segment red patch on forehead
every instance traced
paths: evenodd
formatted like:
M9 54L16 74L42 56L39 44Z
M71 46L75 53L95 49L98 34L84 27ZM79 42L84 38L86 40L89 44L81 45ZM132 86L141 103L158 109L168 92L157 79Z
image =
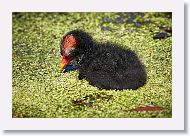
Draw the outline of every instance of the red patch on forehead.
M77 45L76 40L74 37L75 36L69 35L67 35L64 40L64 49L71 48L76 48L76 43Z

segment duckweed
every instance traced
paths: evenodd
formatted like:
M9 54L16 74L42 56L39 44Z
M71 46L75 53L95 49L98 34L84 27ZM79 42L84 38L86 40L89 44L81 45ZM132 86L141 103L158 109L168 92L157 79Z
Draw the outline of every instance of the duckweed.
M168 118L172 117L172 18L171 13L150 13L152 12L144 13L137 12L135 13L74 13L26 13L12 13L12 20L12 69L12 116L15 118ZM139 57L146 67L148 78L147 84L137 90L125 90L121 91L111 90L100 90L93 86L89 85L87 81L78 79L78 70L65 73L59 73L59 65L61 58L59 51L60 38L67 32L74 29L82 29L88 32L98 41L103 42L107 41L115 43L125 48L129 48L137 53ZM143 106L161 107L163 110L154 111L138 112L131 110ZM158 33L163 33L166 35L161 38L154 38Z

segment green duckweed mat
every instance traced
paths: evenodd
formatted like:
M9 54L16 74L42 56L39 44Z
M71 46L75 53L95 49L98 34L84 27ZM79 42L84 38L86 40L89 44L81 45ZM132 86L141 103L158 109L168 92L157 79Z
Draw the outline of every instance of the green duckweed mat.
M12 114L13 118L171 118L172 116L172 17L171 13L166 13L162 12L158 13L139 13L134 13L13 13L12 16ZM67 72L63 74L59 72L59 65L61 61L61 56L59 50L60 40L65 33L74 29L81 29L90 33L94 39L100 42L112 42L135 51L146 67L148 78L147 83L142 87L136 90L124 90L120 91L110 90L101 90L91 85L85 80L78 80L78 71ZM144 110L137 110L141 107L145 107ZM152 110L147 110L147 107L153 107Z

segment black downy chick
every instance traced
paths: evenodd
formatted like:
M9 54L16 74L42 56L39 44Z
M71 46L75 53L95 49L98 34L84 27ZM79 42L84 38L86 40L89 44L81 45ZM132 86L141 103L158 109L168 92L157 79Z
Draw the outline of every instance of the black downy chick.
M63 38L60 46L62 58L62 65L61 69L64 69L65 66L69 64L69 62L73 60L74 57L77 60L79 73L78 79L86 79L90 84L99 88L100 89L114 89L118 90L129 89L133 89L133 90L137 89L145 84L147 80L147 76L144 65L140 61L135 53L131 50L122 48L115 44L109 43L99 43L94 40L89 34L81 30L74 30L67 33ZM66 51L68 53L65 55Z

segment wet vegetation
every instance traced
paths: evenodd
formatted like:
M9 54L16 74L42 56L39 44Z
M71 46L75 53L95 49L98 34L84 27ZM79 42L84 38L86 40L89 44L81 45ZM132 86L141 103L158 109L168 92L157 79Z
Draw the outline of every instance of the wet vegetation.
M140 12L128 13L123 13L118 13L13 13L12 38L12 116L15 118L159 118L172 117L172 14L163 12L157 13L144 13ZM104 42L109 41L125 48L129 48L137 53L139 57L146 67L148 78L147 84L137 90L125 90L121 91L109 90L100 90L93 86L89 85L87 81L78 79L78 70L65 73L59 73L59 65L61 58L59 51L60 38L67 32L75 29L81 29L88 32L98 41ZM151 111L137 110L133 110L141 107L153 107ZM163 109L161 110L154 110L156 109Z

